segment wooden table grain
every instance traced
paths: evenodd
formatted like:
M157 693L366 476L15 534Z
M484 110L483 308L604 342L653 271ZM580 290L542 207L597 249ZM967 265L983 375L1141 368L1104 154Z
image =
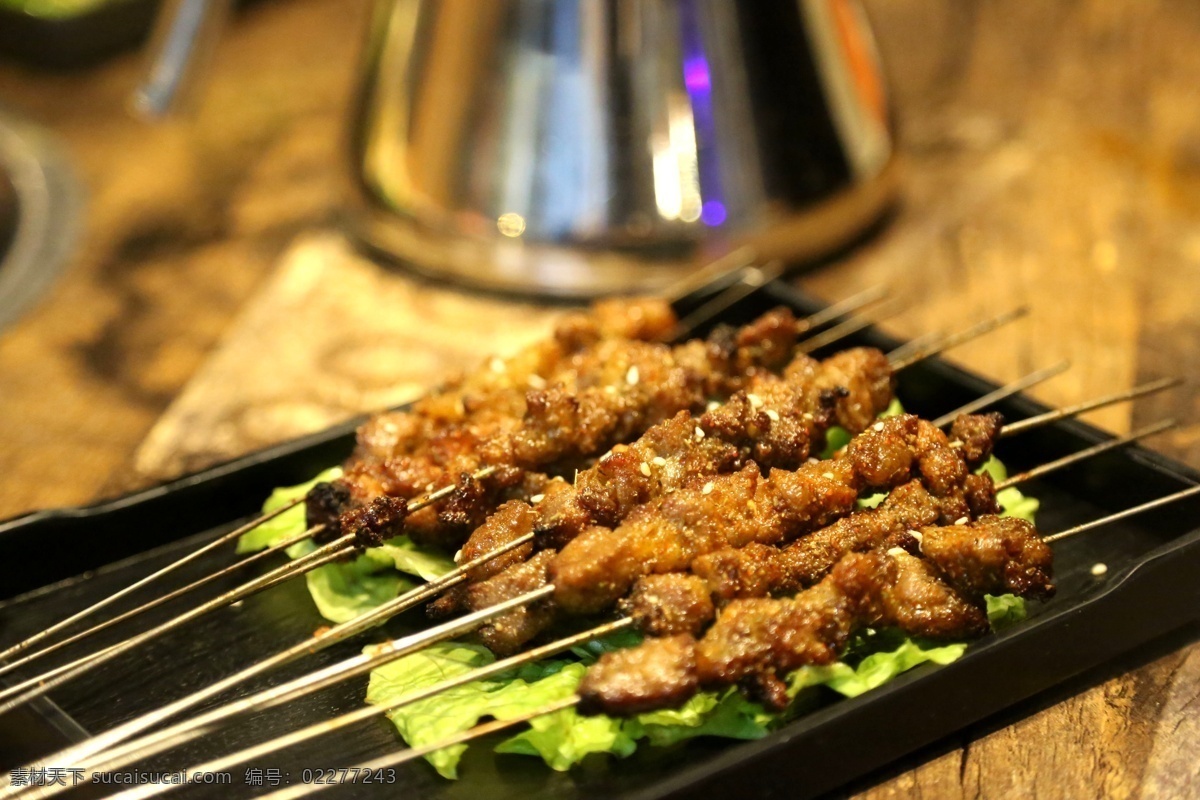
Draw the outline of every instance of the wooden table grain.
M90 191L86 236L70 270L43 302L0 339L0 515L92 500L394 400L450 367L473 359L483 339L510 346L543 328L551 312L455 295L378 267L356 256L336 234L341 131L367 8L366 0L275 0L244 10L217 52L207 95L191 119L146 128L121 111L140 64L132 54L85 73L44 74L9 65L0 67L0 99L53 128L66 142ZM1073 370L1034 392L1058 404L1172 373L1194 380L1200 368L1200 6L1189 0L1045 0L1035 3L940 0L870 0L870 10L902 120L906 172L903 201L880 234L797 281L805 290L833 300L884 280L902 289L906 310L887 324L901 336L954 325L1024 302L1034 308L1030 320L953 354L979 372L1001 381L1068 357ZM857 797L1200 797L1200 627L1186 629L904 760L842 792ZM1200 468L1200 396L1193 387L1092 416L1115 432L1171 415L1183 424L1149 445ZM384 297L402 311L391 326L368 321L332 333L306 321L323 313L371 312ZM419 314L427 334L422 342L399 338L405 314ZM403 379L389 384L379 365L403 363ZM458 335L464 316L484 321L472 335Z

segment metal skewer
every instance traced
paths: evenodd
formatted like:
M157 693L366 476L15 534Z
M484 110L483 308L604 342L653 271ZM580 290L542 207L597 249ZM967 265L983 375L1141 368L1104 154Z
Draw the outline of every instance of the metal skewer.
M278 584L288 579L341 559L355 547L356 538L354 534L346 534L261 576L224 593L149 630L131 637L108 649L84 657L72 663L67 669L59 668L52 678L41 675L0 692L0 715L48 692L121 654L205 614ZM450 485L427 494L407 506L410 512L424 508L448 496L455 488ZM477 478L487 477L495 471L495 467L485 467L472 474ZM314 526L314 533L323 526Z
M497 675L557 654L565 650L632 627L635 620L623 617L473 670L410 693L384 704L369 705L200 765L189 768L189 772L217 772L336 731L351 725L430 698L450 689ZM207 733L207 728L194 728L173 734L168 730L146 740L146 746L135 751L129 750L121 753L119 761L104 754L84 768L90 771L104 771L122 764L145 759L165 750L180 746ZM156 796L174 787L164 784L146 786L117 796L130 799Z
M0 715L36 698L118 655L176 628L211 611L238 601L287 580L343 558L356 547L356 536L347 534L214 598L147 631L129 638L104 650L84 656L70 663L0 691ZM449 496L454 491L455 485L449 485L425 494L408 505L409 513L425 508ZM497 470L490 465L471 474L476 479L488 477ZM325 529L319 524L305 532L310 537Z
M263 711L323 689L425 648L432 644L454 638L475 629L489 620L515 609L548 597L554 590L553 586L545 586L511 599L447 622L430 629L385 643L372 654L360 654L279 685L233 701L159 732L105 752L102 747L113 743L116 734L125 732L128 723L44 759L44 763L55 766L66 764L78 765L89 774L97 763L111 764L123 763L166 748L157 744L190 733L183 741L209 733L225 720L247 713ZM0 798L21 794L31 799L49 797L68 786L42 786L25 792L8 789L0 793ZM98 753L100 758L88 758Z
M874 302L884 299L890 293L890 288L886 285L878 285L862 291L843 300L836 302L813 314L805 319L809 330L825 325L839 318L852 313Z
M0 675L4 675L40 658L91 636L202 587L245 567L274 556L301 542L306 541L314 535L316 528L311 528L276 543L265 549L249 555L233 564L202 577L193 582L153 599L146 603L51 644L21 658L0 666Z
M1160 433L1176 426L1176 420L1168 419L1127 434L1089 447L1000 481L995 486L997 491L1024 482L1132 442Z
M964 330L947 336L940 341L905 354L902 358L892 359L892 369L898 371L946 350L971 341L1002 326L1027 315L1029 311L1028 306L1023 306L979 323Z
M680 319L668 340L675 341L685 337L705 323L715 318L738 302L756 292L763 286L781 276L785 272L781 262L775 261L762 267L746 267L738 281L715 297Z
M904 358L909 353L914 352L925 347L947 335L947 331L943 329L937 329L917 336L907 341L898 347L889 354L893 360Z
M229 542L234 541L242 535L298 505L302 498L290 502L283 506L260 516L209 542L192 552L135 582L126 587L7 648L0 652L0 661L5 660L26 650L38 642L47 638L76 622L85 618L142 587L173 572L209 552Z
M1107 524L1114 522L1170 504L1189 497L1200 495L1200 485L1195 485L1169 495L1111 514L1099 519L1070 528L1042 538L1044 542L1053 543Z
M453 586L467 580L471 571L491 559L515 549L533 540L533 534L526 534L458 567L445 575L410 591L353 619L330 628L319 636L308 638L289 648L173 702L131 720L119 726L48 757L56 762L74 762L92 755L173 717L211 698L248 680L309 654L318 652L369 629Z
M465 743L500 731L508 729L540 717L573 707L579 702L580 697L574 695L570 697L550 703L535 711L505 720L496 720L475 726L468 730L430 745L400 750L359 765L356 769L373 771L392 767L425 756L449 746ZM298 798L314 792L322 790L333 784L311 784L291 786L263 796L272 800L286 800L290 798Z
M798 351L807 354L811 353L829 344L847 337L894 315L903 310L903 305L897 300L893 299L882 304L873 311L850 318L817 335L808 338L798 346Z
M341 558L344 551L355 542L352 533L333 541L313 552L268 572L261 576L181 614L166 622L123 641L112 647L82 658L51 678L39 676L0 693L0 715L26 703L108 661L115 657L209 612L235 602L286 580L294 576ZM37 685L30 687L31 681Z
M973 413L1042 383L1060 374L1070 368L1071 364L1070 360L1064 360L1054 365L1035 371L1015 381L990 392L932 421L935 427L941 428L953 422L958 416Z
M664 290L662 296L673 305L695 293L718 283L723 279L751 266L757 258L756 252L750 246L742 246L708 263L694 272L682 278Z
M1052 410L1026 419L1017 421L1006 427L1005 435L1012 435L1020 432L1028 427L1034 427L1068 417L1072 417L1108 405L1134 399L1181 385L1185 381L1178 377L1160 379L1125 390L1059 409Z

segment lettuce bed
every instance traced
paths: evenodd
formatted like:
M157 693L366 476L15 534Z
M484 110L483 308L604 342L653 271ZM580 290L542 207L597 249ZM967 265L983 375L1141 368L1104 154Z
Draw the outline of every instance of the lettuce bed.
M933 645L890 631L867 631L854 640L841 661L832 665L803 667L787 677L793 707L784 713L770 713L733 690L699 693L679 709L652 712L625 720L605 716L581 717L572 708L533 720L529 729L500 743L495 752L541 757L552 769L565 770L595 752L627 757L643 742L662 747L700 736L758 739L796 715L822 690L853 697L879 686L926 661L944 666L962 656L966 643ZM606 650L637 644L640 634L626 632L573 649L566 657L542 661L489 679L475 682L387 713L402 736L412 747L435 742L471 727L483 718L511 719L574 693L588 665ZM366 551L352 562L330 564L306 574L307 586L321 616L335 623L345 622L413 587L418 580L431 580L455 566L445 554L419 547L403 535ZM369 703L384 704L495 661L494 655L481 645L447 641L372 671L366 699ZM238 552L256 551L305 529L304 508L298 505L241 537ZM1024 601L1012 595L987 598L989 619L994 631L1025 618ZM1032 522L1039 502L1010 487L996 495L1006 516L1019 516ZM335 467L298 486L277 489L263 506L268 512L307 492L314 483L338 478L342 471ZM427 759L443 777L457 778L457 765L467 745L456 745L431 754ZM993 457L983 467L997 482L1008 476L1002 463ZM287 549L293 559L316 548L310 541ZM884 494L859 501L864 506L878 505ZM885 413L898 413L898 404ZM835 432L830 441L839 447Z

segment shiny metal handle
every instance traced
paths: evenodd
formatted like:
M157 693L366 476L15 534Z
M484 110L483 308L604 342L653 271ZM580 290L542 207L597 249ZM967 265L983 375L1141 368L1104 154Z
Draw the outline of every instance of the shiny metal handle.
M199 77L206 69L232 5L232 0L168 0L161 9L149 49L150 59L146 76L131 98L131 105L135 113L144 118L154 120L166 117L189 104L194 97Z

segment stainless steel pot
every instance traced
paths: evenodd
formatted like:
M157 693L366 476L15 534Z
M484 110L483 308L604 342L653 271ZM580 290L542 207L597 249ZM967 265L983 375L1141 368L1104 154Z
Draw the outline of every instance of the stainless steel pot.
M808 259L842 244L876 217L894 193L894 139L884 82L867 22L856 0L380 0L372 16L349 142L352 228L364 241L421 272L490 288L562 295L581 295L660 288L703 261L748 244L763 258ZM194 7L213 0L179 0L192 8L192 29L205 29Z

